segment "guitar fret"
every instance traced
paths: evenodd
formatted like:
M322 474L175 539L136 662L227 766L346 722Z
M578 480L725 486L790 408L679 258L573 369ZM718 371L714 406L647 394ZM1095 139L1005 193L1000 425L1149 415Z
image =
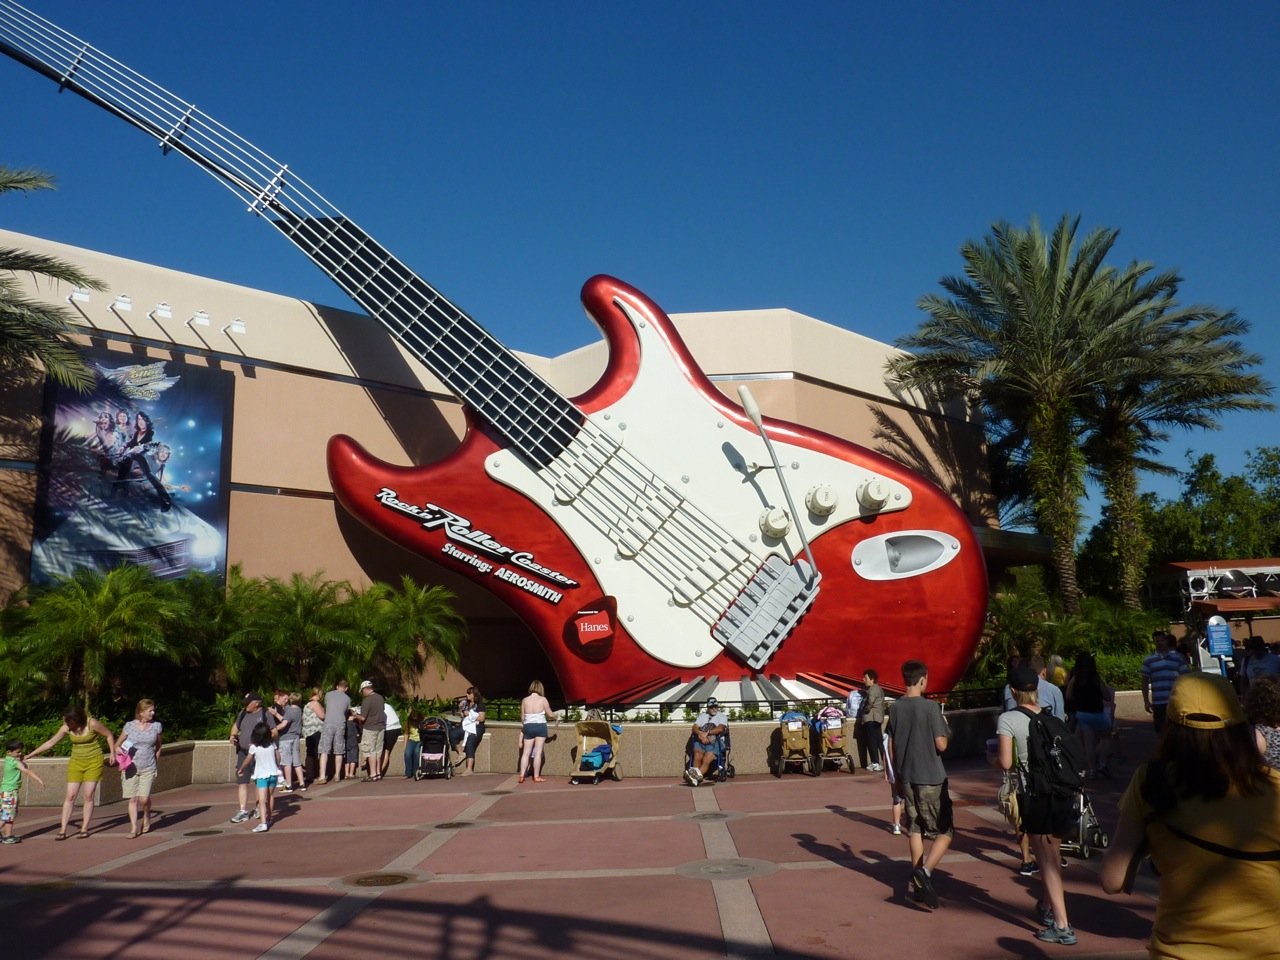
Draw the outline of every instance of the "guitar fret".
M85 54L92 48L87 44L82 46L72 62L59 78L59 89L64 89L83 61Z
M180 118L160 140L160 146L163 153L167 155L171 151L173 142L182 139L190 125L194 107L188 107Z

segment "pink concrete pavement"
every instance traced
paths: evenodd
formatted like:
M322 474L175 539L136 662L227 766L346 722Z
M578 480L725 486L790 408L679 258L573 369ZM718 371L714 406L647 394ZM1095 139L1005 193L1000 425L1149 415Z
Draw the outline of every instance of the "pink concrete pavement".
M517 786L511 776L489 775L421 782L343 783L280 798L278 821L266 835L226 822L236 808L234 786L189 787L156 797L161 816L150 834L130 841L122 804L99 813L92 838L54 842L55 810L23 809L18 826L24 843L0 848L0 958L23 958L344 958L361 955L459 960L485 959L786 957L794 960L938 956L940 960L1003 957L1142 957L1155 905L1150 893L1113 899L1100 893L1090 861L1073 858L1066 872L1069 906L1080 943L1068 949L1034 941L1036 882L1016 876L1017 850L992 805L997 775L978 762L949 764L957 810L957 840L935 879L943 906L930 912L909 897L906 841L888 833L888 787L869 773L745 778L696 790L668 781L638 780L573 787L562 781ZM1113 823L1115 800L1135 763L1152 744L1148 727L1127 724L1118 776L1094 793L1104 824Z

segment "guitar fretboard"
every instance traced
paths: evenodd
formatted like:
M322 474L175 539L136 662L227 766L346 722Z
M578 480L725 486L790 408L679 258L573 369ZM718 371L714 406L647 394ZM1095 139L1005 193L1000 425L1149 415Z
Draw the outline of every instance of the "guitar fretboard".
M175 151L189 158L243 200L250 211L271 222L483 420L502 434L515 450L539 467L551 462L575 438L582 424L582 413L466 313L391 254L292 171L203 112L66 31L10 0L0 0L0 50L152 136L165 152Z

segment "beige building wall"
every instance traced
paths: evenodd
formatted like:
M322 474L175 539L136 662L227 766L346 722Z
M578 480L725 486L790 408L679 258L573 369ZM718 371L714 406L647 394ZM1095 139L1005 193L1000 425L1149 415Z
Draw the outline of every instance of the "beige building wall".
M462 408L431 374L365 316L0 230L0 244L67 259L106 284L106 289L70 303L82 343L227 370L234 376L234 408L231 432L228 561L255 578L315 572L362 586L375 579L396 583L403 573L453 590L473 632L459 673L424 676L418 692L455 694L470 680L493 689L512 690L534 676L551 679L548 663L534 639L503 605L470 583L381 539L347 516L330 493L325 463L325 443L337 432L351 435L378 457L400 463L429 463L455 448L465 428ZM895 397L883 383L883 367L894 348L793 311L762 310L672 316L694 357L720 390L735 403L738 384L747 383L767 416L805 424L887 454L932 477L959 502L976 525L994 526L994 510L985 467L981 427L962 409L926 410L910 397ZM43 385L30 379L4 385L0 398L0 600L22 585L28 573ZM564 393L573 397L592 386L606 365L604 341L552 358L520 354L522 360ZM60 303L72 291L32 287L31 295ZM228 328L234 318L244 323L243 334Z

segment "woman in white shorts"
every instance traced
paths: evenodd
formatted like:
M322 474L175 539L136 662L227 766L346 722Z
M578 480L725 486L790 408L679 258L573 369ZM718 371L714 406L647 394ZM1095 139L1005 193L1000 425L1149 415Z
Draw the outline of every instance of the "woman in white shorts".
M132 763L121 769L122 796L128 799L128 811L131 827L130 839L149 832L151 827L151 791L157 772L157 764L162 746L162 724L155 720L155 705L153 700L144 698L137 703L134 720L127 721L118 742L118 751L131 757ZM142 820L139 826L139 807L142 811Z

